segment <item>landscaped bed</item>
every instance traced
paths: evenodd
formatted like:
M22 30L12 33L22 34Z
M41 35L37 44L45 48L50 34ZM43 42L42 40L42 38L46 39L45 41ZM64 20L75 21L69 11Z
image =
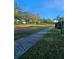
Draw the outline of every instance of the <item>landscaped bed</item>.
M64 36L63 38L64 34L65 33L61 34L60 31L56 30L57 29L52 29L49 33L44 36L43 39L42 39L33 47L27 52L29 53L25 53L18 59L64 59Z

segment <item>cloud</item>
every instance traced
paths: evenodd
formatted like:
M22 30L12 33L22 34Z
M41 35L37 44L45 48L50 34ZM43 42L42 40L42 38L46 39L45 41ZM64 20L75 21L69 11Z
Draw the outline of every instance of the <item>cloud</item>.
M47 1L44 6L45 9L53 9L54 8L60 10L64 10L64 0L47 0Z

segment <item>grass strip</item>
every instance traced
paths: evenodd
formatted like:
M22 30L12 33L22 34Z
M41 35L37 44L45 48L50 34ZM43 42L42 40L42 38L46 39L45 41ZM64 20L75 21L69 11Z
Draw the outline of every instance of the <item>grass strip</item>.
M53 24L15 24L15 27L24 27L35 26L42 26L40 27L47 26L51 26Z

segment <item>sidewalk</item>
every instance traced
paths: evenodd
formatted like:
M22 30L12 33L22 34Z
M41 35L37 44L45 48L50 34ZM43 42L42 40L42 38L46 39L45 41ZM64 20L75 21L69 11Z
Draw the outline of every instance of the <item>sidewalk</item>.
M15 41L14 44L14 59L18 59L21 55L27 51L39 41L42 37L52 29L50 26L49 28L42 30L41 31L31 35L27 37L25 37Z

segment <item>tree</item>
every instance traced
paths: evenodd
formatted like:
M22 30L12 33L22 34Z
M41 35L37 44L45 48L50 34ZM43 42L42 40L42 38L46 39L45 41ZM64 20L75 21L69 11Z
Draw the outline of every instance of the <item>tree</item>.
M20 13L19 15L20 11L20 8L18 4L14 4L14 16L15 18L19 18L20 17Z
M35 24L39 24L40 22L40 18L39 14L33 14L32 16L35 23Z
M51 19L47 18L42 18L44 19L40 19L42 23L47 24L52 24L53 22Z
M15 24L18 20L20 23L24 23L22 22L27 23L36 23L34 24L40 23L40 18L38 14L33 14L29 12L25 12L21 11L19 6L20 5L16 4L14 6L14 20L15 18L14 22Z

